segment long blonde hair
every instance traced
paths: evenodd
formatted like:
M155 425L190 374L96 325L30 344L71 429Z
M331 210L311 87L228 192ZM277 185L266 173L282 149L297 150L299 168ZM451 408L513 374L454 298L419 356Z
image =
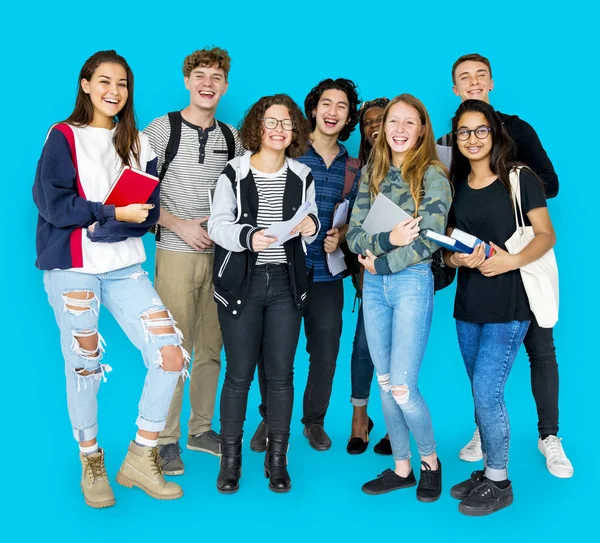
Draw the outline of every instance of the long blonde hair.
M415 204L414 216L417 216L422 196L422 187L425 174L430 165L436 167L447 176L447 171L444 165L439 161L433 131L428 113L423 103L413 95L407 94L401 94L390 101L385 109L382 121L382 128L373 147L368 163L367 169L369 174L369 189L372 197L377 196L381 184L388 174L391 163L391 150L387 141L385 131L385 124L391 108L401 101L416 111L425 130L423 136L419 136L415 145L407 154L401 167L401 173L404 179L408 183L411 195Z

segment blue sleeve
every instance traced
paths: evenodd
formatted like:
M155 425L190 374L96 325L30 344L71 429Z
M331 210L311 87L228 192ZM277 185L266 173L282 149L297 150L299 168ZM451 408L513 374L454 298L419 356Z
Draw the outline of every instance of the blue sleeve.
M102 224L110 219L114 219L115 211L114 206L87 200L77 194L77 174L72 160L70 147L64 135L58 130L52 129L44 146L41 157L38 163L32 192L34 201L42 218L48 223L57 228L66 228L87 227L95 222Z
M131 223L119 221L113 218L95 226L93 232L88 229L87 236L92 242L100 242L111 243L123 241L131 237L140 237L147 233L158 221L160 213L160 183L153 192L147 203L154 204L154 208L149 211L147 219L142 223ZM147 163L146 173L157 176L157 158Z

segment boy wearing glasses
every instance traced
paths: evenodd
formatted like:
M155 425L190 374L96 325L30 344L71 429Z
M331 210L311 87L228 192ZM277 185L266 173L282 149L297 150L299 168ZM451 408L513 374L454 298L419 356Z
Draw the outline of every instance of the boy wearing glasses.
M157 243L155 287L183 333L183 347L193 355L190 383L191 416L188 427L187 449L220 455L220 439L211 427L220 368L222 341L213 294L213 276L214 245L207 232L207 223L211 206L211 194L228 160L245 153L237 132L232 126L216 121L215 114L220 100L227 90L230 58L226 50L218 48L204 48L186 57L183 64L184 83L190 94L190 104L182 110L157 118L144 130L158 159L158 169L161 179L161 210L156 239ZM182 475L185 469L180 456L180 423L184 386L181 379L172 400L165 429L159 436L159 449L164 473L168 475Z
M562 447L561 440L557 437L558 429L558 404L559 378L552 329L541 328L533 318L524 343L530 361L532 389L537 408L539 437L538 448L545 457L548 470L557 477L568 478L573 475L573 468ZM534 129L526 122L515 115L508 115L497 112L504 126L515 144L513 160L528 165L543 181L547 199L558 195L559 183L555 170ZM489 93L494 87L490 62L487 58L477 54L469 54L461 57L455 62L452 68L453 92L464 101L470 99L481 100L489 104ZM475 462L482 458L480 435L477 429L471 440L460 452L459 457L466 461ZM449 167L451 159L452 134L447 134L438 140L438 151L441 159ZM483 139L489 134L475 132L476 137Z
M305 113L312 129L311 142L306 153L297 160L311 168L315 184L316 200L321 228L315 241L307 247L306 263L309 281L306 306L303 311L304 324L310 361L308 380L304 394L303 413L304 434L315 451L325 451L331 447L331 441L324 429L324 421L329 403L342 329L343 291L343 280L348 271L333 275L329 271L326 254L334 251L345 239L347 225L339 230L332 227L333 217L336 205L345 198L349 200L351 210L356 196L360 173L357 162L350 157L342 142L347 140L357 125L359 113L358 106L360 102L355 84L350 79L324 79L310 91L304 102ZM263 451L266 447L266 426L263 419L249 445L254 451ZM259 409L264 420L266 411L266 392L263 366L259 362L259 381L261 389L262 404ZM345 187L347 176L351 181L351 188L346 194Z

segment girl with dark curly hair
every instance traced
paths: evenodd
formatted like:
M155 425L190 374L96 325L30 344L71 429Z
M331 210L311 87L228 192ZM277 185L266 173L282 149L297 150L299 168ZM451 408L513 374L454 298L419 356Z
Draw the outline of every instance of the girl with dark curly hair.
M310 169L296 160L308 146L308 127L300 109L288 95L279 94L262 98L250 108L241 124L240 134L247 153L230 161L218 181L208 226L209 235L215 242L214 286L226 357L226 375L221 397L221 463L216 486L222 494L238 491L241 472L241 445L249 389L258 360L262 355L266 380L268 444L265 460L265 476L270 479L269 488L275 492L287 492L292 488L287 466L287 456L293 400L293 363L299 335L303 308L307 295L306 246L315 240L320 227L315 200L315 187ZM309 204L308 215L290 232L294 237L282 243L264 232L273 223L290 220L305 203Z

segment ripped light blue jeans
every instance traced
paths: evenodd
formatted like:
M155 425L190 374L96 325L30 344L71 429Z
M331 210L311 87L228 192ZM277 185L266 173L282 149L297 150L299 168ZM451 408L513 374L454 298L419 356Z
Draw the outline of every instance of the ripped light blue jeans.
M418 388L418 377L430 331L433 307L433 277L429 262L410 266L399 272L391 275L375 275L365 272L363 290L363 307L368 347L374 364L381 393L383 412L392 447L393 455L396 460L405 460L410 458L409 430L413 434L421 456L427 456L435 452L435 444L431 418L427 405Z
M130 340L142 353L145 365L148 369L139 406L139 413L136 424L140 429L152 432L159 432L164 429L169 408L178 379L186 377L189 356L182 346L182 336L170 314L166 309L140 265L134 265L122 269L96 275L62 270L44 271L44 284L60 330L61 345L65 363L68 409L74 436L78 442L95 439L98 433L97 412L97 395L101 381L106 381L106 374L113 369L107 364L102 363L105 343L98 330L98 318L101 304L110 311ZM160 350L167 346L177 346L182 350L184 365L181 371L163 371L163 354ZM97 336L97 347L92 350L83 349L78 339ZM75 299L70 293L79 293L87 299Z

